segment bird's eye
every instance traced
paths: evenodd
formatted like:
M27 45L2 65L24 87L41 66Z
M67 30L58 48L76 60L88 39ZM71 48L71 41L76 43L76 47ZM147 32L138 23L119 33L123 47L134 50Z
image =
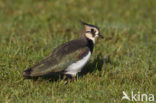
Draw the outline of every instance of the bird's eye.
M91 33L94 33L95 32L94 29L91 29Z
M95 35L95 33L94 29L91 29L91 32L94 38Z

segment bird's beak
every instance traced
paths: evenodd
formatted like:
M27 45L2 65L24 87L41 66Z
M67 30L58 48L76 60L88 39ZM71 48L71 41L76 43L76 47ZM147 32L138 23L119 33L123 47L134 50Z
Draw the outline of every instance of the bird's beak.
M101 35L100 33L98 34L100 38L104 38L103 35Z

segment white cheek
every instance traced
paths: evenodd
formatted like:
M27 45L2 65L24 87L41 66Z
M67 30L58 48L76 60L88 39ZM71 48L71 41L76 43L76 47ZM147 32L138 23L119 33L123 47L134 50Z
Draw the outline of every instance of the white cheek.
M98 35L99 31L97 31L97 29L95 34Z
M93 42L94 44L95 42L95 38L91 38L91 39Z
M92 37L92 35L88 33L87 32L86 37L92 40L93 42L94 44L95 42L95 37ZM96 34L96 36L97 36L97 35Z

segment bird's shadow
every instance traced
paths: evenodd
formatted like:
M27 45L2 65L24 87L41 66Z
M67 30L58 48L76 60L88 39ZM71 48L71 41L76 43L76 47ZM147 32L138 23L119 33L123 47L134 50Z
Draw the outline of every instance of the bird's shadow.
M86 74L95 72L96 70L101 71L105 60L104 59L102 55L103 54L98 54L94 60L93 62L89 62L85 67L79 74L78 72L78 76L81 77L85 76Z
M104 63L109 63L110 62L109 57L104 58L100 52L96 57L93 62L89 62L79 74L78 72L78 77L80 78L84 76L88 73L91 73L96 71L97 70L101 71ZM30 79L37 80L39 78L51 81L52 82L58 81L59 80L63 80L64 78L64 73L62 72L54 72L56 73L52 72L50 73L49 73L43 76L38 77L28 78L26 79ZM64 80L66 80L73 78L69 75L66 75L66 79Z

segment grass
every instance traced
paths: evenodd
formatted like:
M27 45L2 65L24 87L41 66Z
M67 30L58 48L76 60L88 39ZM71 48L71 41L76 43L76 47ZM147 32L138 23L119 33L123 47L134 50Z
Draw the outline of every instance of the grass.
M126 91L129 95L133 91L136 93L140 92L141 93L154 94L156 99L156 28L156 20L155 16L156 8L155 10L156 0L95 0L97 1L81 0L77 1L71 0L64 1L60 0L18 0L14 1L8 0L0 0L0 102L3 103L67 103L111 103L131 102L126 100L121 101L122 95L123 97L122 91ZM82 27L78 20L82 20L92 24L98 25L101 30L101 34L106 38L97 41L93 54L90 61L84 69L83 75L78 77L75 81L67 83L63 80L53 81L46 79L40 78L36 80L31 79L27 80L23 79L22 72L27 68L38 62L51 53L54 48L63 43L77 38L81 36L80 34Z

